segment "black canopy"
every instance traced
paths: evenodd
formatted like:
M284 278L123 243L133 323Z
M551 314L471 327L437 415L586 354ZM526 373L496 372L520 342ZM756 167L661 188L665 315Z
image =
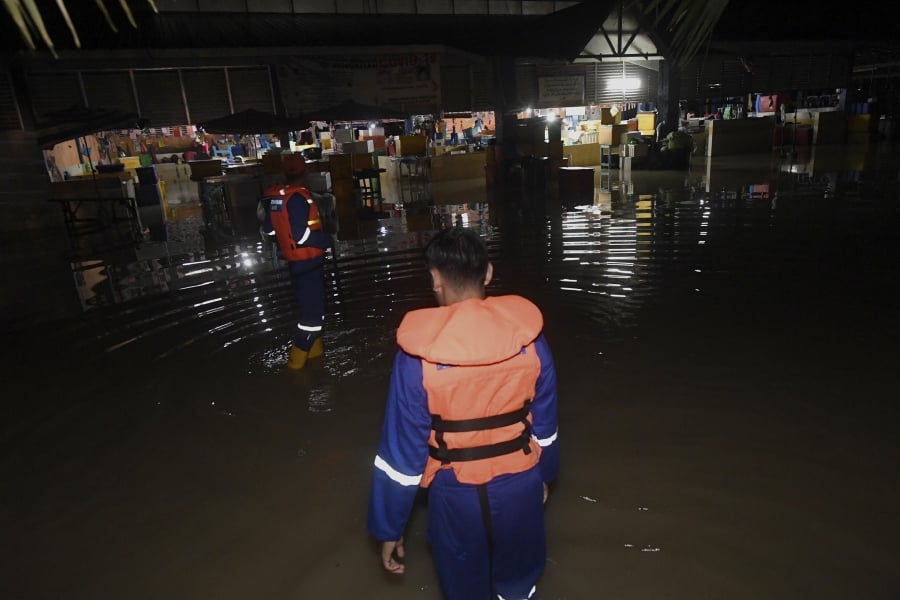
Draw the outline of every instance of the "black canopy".
M139 118L137 114L114 109L98 108L87 108L74 106L66 110L45 114L35 122L35 128L38 138L39 145L43 148L51 148L58 143L106 130L127 129L139 129L147 126L148 122Z
M401 111L390 108L359 103L351 98L334 105L310 111L306 116L313 121L325 121L329 122L342 121L375 121L385 119L406 119L409 115Z
M295 117L290 117L257 110L252 108L197 124L209 133L222 134L262 134L304 130L310 127L309 119L301 116Z

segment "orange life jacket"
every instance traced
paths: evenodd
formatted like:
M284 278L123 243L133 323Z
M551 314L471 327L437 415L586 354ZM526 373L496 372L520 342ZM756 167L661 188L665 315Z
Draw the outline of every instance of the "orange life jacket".
M312 230L322 230L322 225L317 208L309 192L306 188L298 186L276 186L266 190L266 194L269 198L270 216L275 233L284 258L289 261L309 260L323 255L326 251L320 248L303 245ZM289 217L288 204L299 197L307 202L309 206L308 218L305 232L300 240L295 240Z
M412 311L404 317L397 334L398 343L406 352L422 359L423 383L432 417L432 429L429 439L430 453L420 485L427 488L439 469L453 468L458 481L471 484L482 484L500 475L524 471L538 464L541 448L531 436L530 403L534 396L541 365L533 343L542 330L543 320L539 308L523 297L510 295L465 301L442 307Z

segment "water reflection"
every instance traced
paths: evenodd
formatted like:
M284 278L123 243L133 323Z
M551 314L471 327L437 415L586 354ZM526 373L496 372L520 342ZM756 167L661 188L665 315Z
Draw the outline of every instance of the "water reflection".
M414 518L407 541L410 569L404 581L384 581L374 548L364 543L365 498L399 322L407 310L435 304L420 252L436 229L458 223L483 233L496 271L489 293L521 293L541 305L559 371L561 433L567 446L563 473L547 507L550 555L540 594L549 598L591 598L604 586L638 597L660 597L679 589L684 597L772 597L773 590L804 589L813 597L887 597L896 587L896 359L898 348L898 186L896 154L814 153L694 161L686 172L601 172L588 202L526 187L509 196L468 183L453 190L463 202L390 214L356 239L340 239L327 258L326 356L320 366L289 374L283 367L296 318L288 277L272 246L252 237L227 240L204 235L202 219L172 220L168 242L72 262L80 315L19 336L4 372L7 394L1 473L12 491L3 506L5 540L18 551L4 558L1 579L12 597L101 597L111 584L135 598L255 596L262 580L270 597L420 597L436 588L422 517Z
M339 239L327 257L328 345L340 349L328 366L337 377L355 373L362 363L353 355L382 355L380 349L403 314L432 300L422 271L421 250L435 230L454 225L478 229L487 239L498 268L494 292L528 289L566 304L567 310L611 329L634 326L643 304L683 288L697 294L706 293L710 271L732 272L773 254L776 240L780 251L803 252L791 235L803 228L825 223L860 208L863 172L854 168L865 164L865 155L814 150L761 157L733 157L695 161L686 172L605 171L598 174L592 204L573 205L565 198L525 188L515 198L497 196L472 182L458 182L452 191L475 195L471 202L433 206L423 220L421 210L407 211L402 205L369 226L370 234L356 239ZM107 352L166 339L154 355L158 360L200 345L212 352L251 342L251 368L271 372L279 368L294 316L285 267L271 243L251 237L222 240L205 234L203 218L187 213L167 223L169 241L142 244L132 257L94 258L71 263L76 287L83 311L103 309L108 329L100 338Z

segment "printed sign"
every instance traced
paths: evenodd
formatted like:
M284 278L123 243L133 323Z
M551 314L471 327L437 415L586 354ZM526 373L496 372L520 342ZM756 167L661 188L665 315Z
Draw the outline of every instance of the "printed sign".
M538 101L540 107L555 107L576 106L584 104L585 76L554 76L538 78Z

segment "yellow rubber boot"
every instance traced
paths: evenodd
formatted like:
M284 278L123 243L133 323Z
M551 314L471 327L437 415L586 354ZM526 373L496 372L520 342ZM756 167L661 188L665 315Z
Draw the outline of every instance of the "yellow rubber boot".
M304 368L307 362L309 356L309 352L302 350L295 345L292 345L286 367L291 370L300 370Z
M322 338L317 338L308 352L308 358L312 359L320 357L324 354L324 348Z

